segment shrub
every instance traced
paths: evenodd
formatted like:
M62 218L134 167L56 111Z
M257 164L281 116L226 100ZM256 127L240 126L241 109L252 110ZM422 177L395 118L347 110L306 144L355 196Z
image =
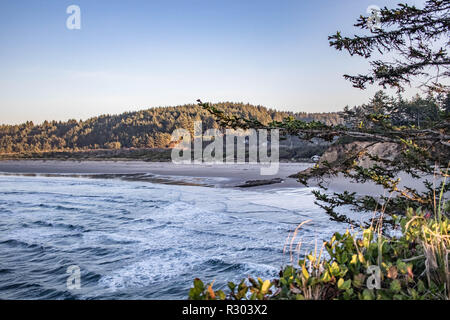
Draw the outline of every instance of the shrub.
M450 282L449 263L450 241L450 225L448 217L439 213L434 215L409 209L405 217L394 217L402 231L398 237L385 235L378 226L363 229L358 233L348 231L343 234L335 233L330 240L324 243L321 250L312 252L297 262L299 266L288 265L280 273L280 277L272 281L252 278L244 279L238 284L228 282L229 293L225 294L222 290L213 291L213 284L206 285L199 279L194 279L194 286L189 293L189 299L211 300L222 299L249 299L253 300L272 299L292 299L299 300L310 299L321 300L326 299L363 300L396 299L400 300L415 299L450 299Z

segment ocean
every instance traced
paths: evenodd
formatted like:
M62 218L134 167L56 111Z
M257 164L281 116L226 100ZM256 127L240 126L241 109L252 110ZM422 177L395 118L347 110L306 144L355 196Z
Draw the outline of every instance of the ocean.
M0 299L186 299L194 278L198 277L207 282L214 281L214 289L226 288L227 281L237 281L250 275L267 279L275 277L282 267L313 249L337 231L344 232L348 226L333 221L316 205L310 188L301 187L260 190L171 185L118 179L96 179L79 177L0 175ZM80 287L75 288L68 286L69 270L70 265L80 269ZM289 235L300 222L312 220L301 228L291 250L289 245L283 250ZM301 248L294 250L300 240Z

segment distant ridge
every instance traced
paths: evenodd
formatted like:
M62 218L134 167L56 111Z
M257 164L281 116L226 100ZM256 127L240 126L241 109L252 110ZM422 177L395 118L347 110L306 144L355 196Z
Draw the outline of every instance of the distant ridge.
M178 128L192 129L194 121L202 120L205 128L218 128L217 124L212 116L199 106L193 104L171 107L158 107L132 112L127 112L117 115L103 115L83 121L71 120L63 122L59 121L45 121L41 124L35 125L30 121L17 125L0 125L0 153L42 152L51 151L71 151L101 149L139 148L164 148L169 146L172 131ZM298 113L278 111L261 106L257 106L241 103L224 102L215 104L225 112L249 118L255 118L264 123L275 120L279 121L286 117L290 116L307 121L321 121L328 124L335 124L341 121L339 113Z

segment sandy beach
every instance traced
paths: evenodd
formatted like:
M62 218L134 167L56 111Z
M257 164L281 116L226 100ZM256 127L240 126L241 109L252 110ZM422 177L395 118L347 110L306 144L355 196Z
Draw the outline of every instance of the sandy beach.
M310 167L312 163L279 163L279 171L273 175L261 175L260 169L263 165L247 164L176 164L169 162L119 161L80 161L38 160L6 160L0 162L0 174L18 175L76 176L94 178L116 178L125 180L184 185L193 185L224 188L232 188L244 185L250 181L261 181L264 185L251 186L251 190L266 190L284 188L300 188L305 187L293 178L289 178L290 175L297 173ZM370 195L386 195L383 188L372 183L353 183L341 177L335 177L326 184L330 192L341 192L346 191ZM414 186L421 190L421 182L406 175L401 175L401 185ZM281 180L281 182L266 184L271 180ZM316 186L315 181L310 181L309 186ZM428 177L431 182L434 177Z
M9 160L0 162L0 173L6 174L69 175L76 175L92 177L119 178L127 178L137 180L142 180L146 177L152 182L167 182L192 184L219 187L235 187L243 184L247 181L281 179L283 182L264 186L258 186L253 188L294 187L302 187L296 180L288 176L308 168L312 164L306 163L280 163L278 172L274 175L261 175L260 170L262 166L249 164L176 164L169 162L118 161L68 161L46 160Z

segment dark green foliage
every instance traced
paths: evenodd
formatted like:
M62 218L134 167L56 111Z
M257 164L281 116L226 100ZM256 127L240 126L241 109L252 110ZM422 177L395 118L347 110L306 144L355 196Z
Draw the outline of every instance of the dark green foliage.
M247 283L244 279L238 284L228 283L229 292L226 296L221 290L214 292L211 285L206 288L198 278L194 282L194 287L189 294L189 299L200 299L265 300L269 299L282 300L328 300L332 299L343 300L439 300L450 299L449 287L450 283L448 252L450 244L450 220L443 215L434 218L419 211L408 210L406 217L396 219L401 227L401 235L397 237L385 237L377 227L370 227L357 234L348 231L344 234L335 233L330 240L324 243L322 248L308 254L295 265L286 266L280 273L279 277L273 281L249 278ZM379 270L379 287L375 278L374 266Z
M338 50L345 50L351 55L357 55L367 59L371 59L378 54L385 55L393 53L391 61L384 60L371 60L371 71L367 74L361 74L356 76L344 75L356 88L365 89L367 84L377 83L385 88L388 86L403 91L405 85L410 85L411 81L419 76L426 81L421 85L433 91L441 92L449 87L444 83L440 83L441 79L449 78L450 72L450 61L447 50L450 42L450 0L426 0L424 8L419 8L405 4L399 4L397 8L391 9L384 7L379 11L379 28L371 28L369 21L370 17L361 16L354 26L364 31L370 31L370 34L356 35L352 37L345 37L339 32L329 37L330 45Z
M351 205L353 209L373 211L382 210L389 215L405 212L408 207L416 209L421 207L431 211L438 200L441 189L445 193L450 190L448 182L439 180L447 176L447 168L450 163L449 131L450 127L447 114L442 106L432 97L422 98L418 96L410 101L401 98L395 99L385 96L382 92L378 92L369 104L354 108L345 110L346 127L350 131L356 131L370 133L365 139L359 139L354 136L349 141L349 135L344 135L347 139L347 145L356 147L347 149L343 157L330 163L325 159L317 166L305 174L299 174L300 180L305 183L310 178L314 177L320 179L341 175L353 181L363 183L369 181L381 186L387 191L384 195L358 197L356 194L347 193L330 195L316 191L315 193L320 205L337 220L348 221L342 217L337 217L334 209L340 206ZM412 177L425 179L422 191L418 191L416 186L400 186L399 173L408 174ZM387 150L392 152L382 155L376 153L376 147ZM362 164L364 158L368 163Z
M439 195L441 188L446 192L450 190L448 181L433 184L431 179L437 179L448 176L446 170L450 160L450 128L449 117L441 102L431 96L424 98L418 96L410 100L389 98L380 91L368 104L345 110L343 116L345 120L344 124L330 125L315 121L308 122L290 117L264 124L256 120L244 118L226 113L211 104L199 102L201 106L218 118L220 125L235 128L252 128L279 129L281 135L295 135L306 141L320 139L331 142L338 138L334 145L344 145L337 159L330 160L325 157L314 167L295 176L306 186L313 178L326 191L325 182L334 177L343 176L351 181L360 183L371 182L383 187L386 191L385 195L360 196L348 192L330 194L326 192L314 191L318 203L334 220L352 223L346 216L337 214L335 209L342 206L351 206L353 210L370 211L383 210L386 215L399 214L409 208L416 208L422 207L431 210ZM398 176L402 173L418 179L428 174L424 184L425 191L419 191L411 186L401 186ZM392 150L384 155L376 151L380 149ZM384 222L391 222L388 218Z
M379 115L379 121L387 121L392 125L400 127L405 126L420 128L432 128L444 115L440 113L440 105L442 105L442 110L445 111L445 105L430 95L424 98L417 95L409 101L405 99L400 95L396 98L387 96L383 91L378 91L367 105L365 104L351 108L346 107L344 110L344 117L347 124L354 127L361 125L372 127L371 119L367 119L367 115Z
M75 160L79 161L88 160L115 160L119 161L126 160L140 160L154 162L166 162L171 161L171 150L164 148L144 148L140 149L112 149L90 150L68 151L57 151L35 152L23 152L19 154L0 154L0 160L34 159L33 160L39 159L46 160Z
M0 125L0 153L33 153L53 151L71 151L99 149L142 148L165 148L169 146L172 132L178 128L184 128L192 131L194 121L202 120L204 129L219 127L212 116L204 109L196 105L186 105L182 106L154 108L135 112L131 112L118 115L105 115L82 121L70 120L66 122L46 121L38 126L30 122L18 125ZM219 103L218 105L233 114L243 117L253 118L264 123L272 122L290 116L307 121L323 121L327 123L339 123L341 117L336 113L319 113L315 114L280 112L260 106L256 106L240 103Z
M395 57L394 61L371 61L370 75L346 76L357 88L364 89L366 85L376 83L384 87L389 86L396 88L400 91L414 79L420 80L424 77L429 77L425 86L430 89L427 98L417 97L411 100L389 98L380 91L368 104L350 109L346 108L344 115L345 123L336 125L313 121L307 122L289 117L266 124L255 120L227 114L215 106L199 101L200 105L216 117L221 125L227 127L279 129L281 135L295 135L305 140L320 139L331 142L338 139L338 143L348 142L337 152L339 156L329 160L325 155L316 167L296 175L300 182L306 185L310 179L315 179L323 190L328 191L324 183L338 175L353 182L364 183L370 182L383 187L386 192L380 196L358 196L354 193L331 194L319 191L315 192L318 202L333 219L352 223L348 217L336 213L336 207L349 206L356 210L383 211L388 215L405 212L406 208L425 208L431 211L442 187L445 193L450 190L449 183L441 180L448 177L447 169L450 164L450 117L448 104L450 92L442 80L448 80L450 63L447 53L450 36L450 0L428 0L422 10L402 3L395 9L382 8L380 14L380 27L369 30L371 35L356 35L352 38L343 37L339 32L329 38L331 47L370 59L375 52ZM416 190L416 185L401 186L399 174L406 174L413 178L425 178L424 185L425 191ZM355 26L368 31L370 17L360 17Z

